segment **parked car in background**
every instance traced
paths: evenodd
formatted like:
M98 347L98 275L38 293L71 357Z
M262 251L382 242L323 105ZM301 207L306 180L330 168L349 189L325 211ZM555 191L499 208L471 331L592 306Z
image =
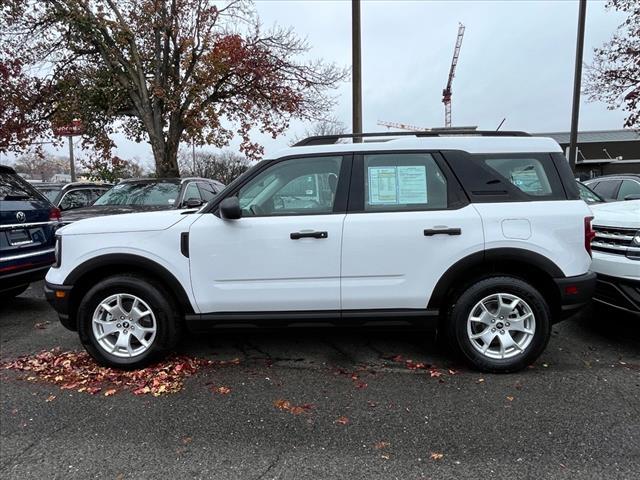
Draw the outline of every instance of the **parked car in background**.
M578 181L577 183L578 189L580 196L580 198L588 204L604 203L606 200L592 190L584 184Z
M383 140L349 144L337 143L343 136L313 137L256 164L200 210L152 212L76 222L60 230L58 240L62 260L47 273L45 293L67 328L77 331L86 350L103 365L125 368L141 367L171 350L184 326L196 332L221 323L260 323L264 325L323 320L339 324L391 319L436 325L454 349L479 370L504 373L524 368L541 355L550 337L552 324L576 312L591 299L596 277L590 270L591 210L580 198L575 180L559 145L553 140L515 132L445 131L441 133L368 134Z
M630 200L630 201L592 205L594 216L593 226L595 233L595 237L592 242L593 257L592 270L597 273L598 278L594 300L603 304L640 315L640 200Z
M131 179L123 180L106 192L90 206L63 212L62 219L64 223L70 223L82 219L100 216L139 212L199 207L210 200L224 188L223 184L215 180L195 177L191 178L139 179Z
M640 200L640 174L617 174L615 175L609 175L587 180L582 182L607 201L636 200Z
M32 185L45 195L52 203L63 211L89 206L98 198L114 185L109 184L82 182L73 182L71 183L36 183Z
M0 302L5 299L17 296L25 290L31 282L43 279L47 271L54 262L55 231L60 224L60 211L45 197L17 174L12 168L0 165Z

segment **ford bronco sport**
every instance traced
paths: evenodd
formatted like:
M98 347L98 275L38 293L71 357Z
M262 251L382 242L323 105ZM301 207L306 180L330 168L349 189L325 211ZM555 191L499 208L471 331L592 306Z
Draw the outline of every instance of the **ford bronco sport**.
M548 342L552 325L589 301L596 279L590 271L591 211L581 199L561 147L553 140L515 132L437 130L417 133L358 134L355 143L335 143L352 135L311 137L255 165L199 210L154 212L85 220L62 228L58 234L56 263L47 275L46 294L66 327L77 331L85 348L100 364L123 368L138 368L174 348L182 329L202 330L217 324L263 323L268 325L320 320L338 323L365 323L388 318L424 323L432 321L471 365L483 371L506 372L524 368L539 356Z

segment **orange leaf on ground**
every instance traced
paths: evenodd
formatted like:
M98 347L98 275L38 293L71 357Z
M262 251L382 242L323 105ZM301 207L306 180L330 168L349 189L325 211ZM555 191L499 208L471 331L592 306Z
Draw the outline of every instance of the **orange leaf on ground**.
M226 386L221 386L219 387L214 389L215 392L222 395L226 395L230 393L232 390L232 389Z
M334 423L341 425L346 425L350 423L350 421L347 416L342 416L337 419L336 419Z
M432 452L430 456L431 459L436 461L441 460L444 456L444 454L442 453L436 452Z
M374 448L379 450L384 449L390 446L390 442L380 441L374 444Z

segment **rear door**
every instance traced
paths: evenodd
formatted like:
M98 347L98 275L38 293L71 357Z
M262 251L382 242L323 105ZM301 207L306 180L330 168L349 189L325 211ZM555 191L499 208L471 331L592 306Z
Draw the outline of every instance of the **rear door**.
M425 309L435 285L447 269L460 259L483 248L482 224L478 213L466 200L457 182L437 152L406 153L402 152L384 153L355 155L348 212L344 223L342 257L341 295L343 310L380 309Z

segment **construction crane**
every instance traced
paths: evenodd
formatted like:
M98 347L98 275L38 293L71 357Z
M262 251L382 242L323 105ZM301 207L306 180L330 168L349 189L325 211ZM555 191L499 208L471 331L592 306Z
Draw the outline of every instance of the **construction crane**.
M378 121L376 125L383 126L389 128L394 128L402 130L417 131L428 131L429 129L425 127L420 127L402 123L382 121Z
M453 80L455 75L455 71L458 61L462 42L465 30L465 26L461 23L459 23L458 32L453 55L452 61L446 86L443 90L443 96L442 101L445 107L445 127L451 127L451 103L452 91L451 89Z

